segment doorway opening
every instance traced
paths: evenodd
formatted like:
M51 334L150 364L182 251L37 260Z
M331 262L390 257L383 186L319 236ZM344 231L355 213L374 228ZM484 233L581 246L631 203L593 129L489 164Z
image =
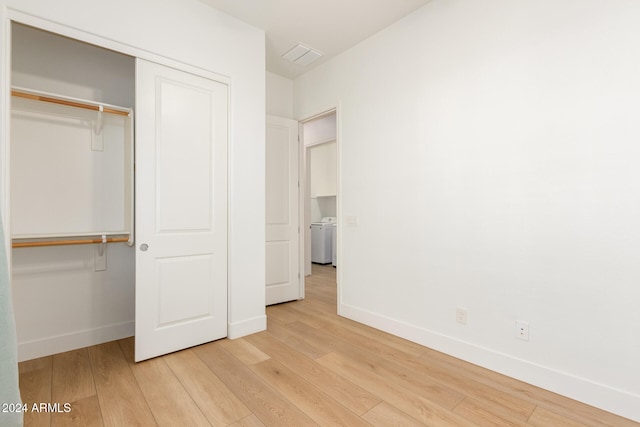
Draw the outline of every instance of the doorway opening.
M304 171L304 243L303 247L305 276L310 276L312 272L312 264L333 266L337 269L340 262L339 255L340 251L339 196L339 187L338 183L339 165L337 127L337 111L334 109L301 121L302 144L304 156L302 164Z

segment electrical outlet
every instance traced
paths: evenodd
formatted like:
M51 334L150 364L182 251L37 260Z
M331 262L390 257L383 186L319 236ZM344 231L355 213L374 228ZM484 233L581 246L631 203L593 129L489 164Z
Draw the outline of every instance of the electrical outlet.
M456 322L462 324L466 325L467 323L467 310L462 308L457 308L456 311Z
M526 341L529 341L529 325L526 321L516 321L516 330L515 332L516 338Z

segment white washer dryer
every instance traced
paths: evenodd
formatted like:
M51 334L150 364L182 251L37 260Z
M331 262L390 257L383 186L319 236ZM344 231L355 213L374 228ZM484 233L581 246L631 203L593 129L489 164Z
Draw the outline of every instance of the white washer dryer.
M320 222L311 223L311 260L313 263L324 264L328 264L332 263L332 234L333 228L332 226L336 219L335 217L323 217Z

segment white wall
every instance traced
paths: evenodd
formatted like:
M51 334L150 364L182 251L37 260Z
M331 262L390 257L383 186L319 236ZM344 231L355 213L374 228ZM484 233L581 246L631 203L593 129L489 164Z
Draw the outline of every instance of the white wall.
M12 51L12 85L64 95L131 108L135 107L135 61L133 57L121 54L20 24L15 24L12 28L12 43L14 47Z
M310 222L320 222L323 217L337 217L337 209L336 196L327 197L311 198L311 217Z
M293 82L292 80L276 74L266 71L266 114L292 119L293 117Z
M294 87L296 118L307 117L338 104L341 207L344 217L358 216L358 226L347 226L341 217L340 313L395 333L456 356L640 421L640 332L640 285L640 197L640 130L638 126L640 91L639 2L628 0L484 0L436 0L345 53L296 79ZM519 319L530 323L530 341L515 340L515 321ZM456 306L468 309L468 326L455 323Z
M231 81L230 100L229 234L229 336L234 337L264 329L266 325L264 302L264 172L265 92L264 33L194 0L169 0L161 2L150 0L117 0L107 3L64 0L53 3L45 0L0 0L1 33L3 42L7 40L9 15L29 20L42 19L42 24L71 36L79 30L100 42L126 51L132 51L147 59L169 62L174 61L229 77ZM6 127L7 109L9 100L6 91L2 89L0 96L0 164L5 165L7 136ZM4 169L0 175L0 198L6 226L10 219L6 217L7 205L7 175ZM8 87L8 71L5 55L8 45L4 42L0 61L0 82L3 88Z

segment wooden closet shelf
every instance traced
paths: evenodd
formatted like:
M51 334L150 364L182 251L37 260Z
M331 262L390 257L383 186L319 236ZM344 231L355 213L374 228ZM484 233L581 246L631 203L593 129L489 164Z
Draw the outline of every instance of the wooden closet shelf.
M12 90L12 96L35 100L52 103L74 107L87 109L95 111L99 111L101 106L89 104L61 99L40 95L22 92L17 90ZM103 112L113 114L125 116L129 116L129 111L120 110L108 107L103 107Z
M12 247L15 248L34 247L57 246L73 245L94 244L98 244L103 243L103 238L88 238L86 239L72 239L50 240L33 241L23 242L12 242ZM112 237L105 239L104 243L111 243L128 242L130 237Z

